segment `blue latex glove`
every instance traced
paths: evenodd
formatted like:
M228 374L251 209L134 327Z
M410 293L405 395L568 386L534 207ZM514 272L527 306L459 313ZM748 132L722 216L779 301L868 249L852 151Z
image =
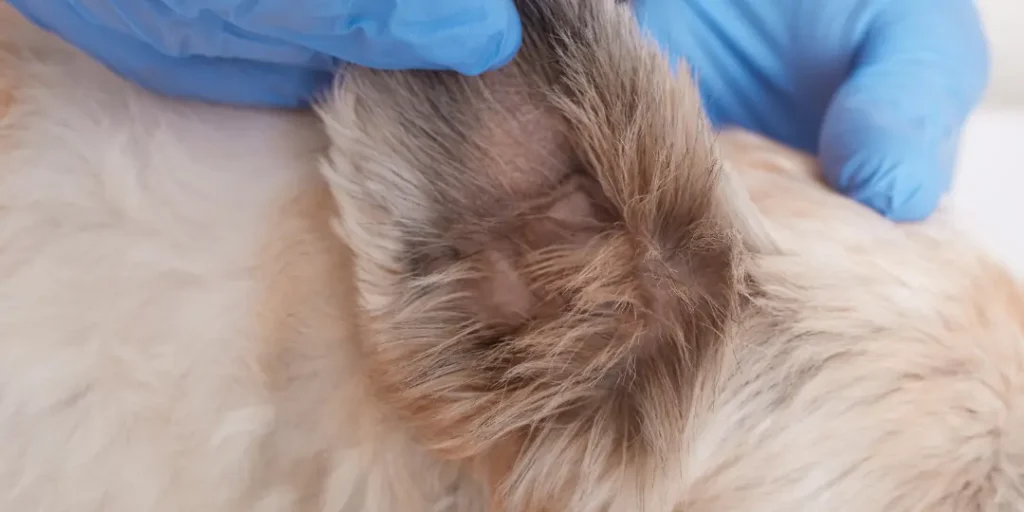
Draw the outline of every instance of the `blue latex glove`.
M987 50L972 0L636 0L638 18L674 58L685 57L695 70L711 120L719 125L740 125L819 155L832 186L896 220L915 220L929 215L949 185L960 129L968 112L977 102L988 78ZM339 60L375 67L451 69L470 75L500 66L511 58L520 43L519 19L509 0L8 0L41 25L51 29L127 77L162 93L232 103L299 107L328 82Z
M519 47L521 34L520 20L511 0L7 0L35 23L57 34L127 78L159 93L223 103L284 107L303 107L332 80L340 60L383 69L419 68L456 70L464 74L477 74L508 62Z
M961 128L970 110L978 103L988 80L989 64L985 38L972 0L640 0L636 11L641 22L674 58L685 57L695 72L709 116L716 125L739 125L819 155L828 181L839 191L898 221L920 220L931 214L949 187Z

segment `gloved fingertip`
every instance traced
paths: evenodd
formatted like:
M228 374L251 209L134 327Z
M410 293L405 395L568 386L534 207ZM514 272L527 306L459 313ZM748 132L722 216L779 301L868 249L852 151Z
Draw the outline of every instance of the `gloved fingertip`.
M480 43L474 47L472 51L467 53L466 58L451 64L452 69L464 75L475 76L502 67L507 64L514 58L522 43L522 29L520 19L514 9L501 14L503 24L498 24L498 28L485 35Z
M944 194L933 188L921 188L902 198L901 200L891 203L889 210L882 213L888 218L897 222L915 222L925 220L935 213Z
M867 206L893 221L908 222L924 220L934 213L951 184L953 163L955 159L954 139L937 140L922 136L919 131L912 134L891 129L892 125L864 125L858 123L859 129L848 131L825 131L820 156L826 180L841 193Z
M902 222L920 221L934 213L951 184L963 117L964 107L940 92L930 92L923 88L903 96L903 102L888 95L898 85L891 82L866 81L859 84L848 83L833 101L824 121L820 138L819 155L827 181L838 191L870 207L891 220Z
M174 85L169 88L159 84L152 84L148 88L165 95L182 97L229 105L265 108L304 109L321 100L325 91L329 90L334 80L333 73L259 63L245 63L249 69L244 69L216 68L211 71L207 82L200 81ZM231 85L245 82L248 86Z
M908 191L879 190L871 188L853 191L848 195L853 199L869 207L889 219L896 222L914 222L923 221L935 213L944 193L943 189L923 184Z

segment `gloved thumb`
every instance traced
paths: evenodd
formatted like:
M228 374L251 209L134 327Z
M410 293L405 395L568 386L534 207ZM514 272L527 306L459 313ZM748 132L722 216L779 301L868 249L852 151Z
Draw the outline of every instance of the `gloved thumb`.
M871 14L864 26L859 54L849 79L835 94L823 122L819 152L827 181L839 191L867 205L894 221L917 221L930 216L950 186L960 133L967 116L978 102L987 84L989 63L986 44L977 13L971 0L945 0L941 2L914 0L903 2L877 2L879 10Z

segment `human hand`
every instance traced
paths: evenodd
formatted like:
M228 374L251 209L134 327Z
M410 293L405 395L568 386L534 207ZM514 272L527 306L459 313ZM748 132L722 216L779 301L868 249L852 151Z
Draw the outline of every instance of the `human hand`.
M696 73L710 118L718 125L739 125L819 155L832 186L896 220L915 220L929 215L949 186L961 125L986 85L988 70L987 50L972 0L771 0L637 0L636 15L675 60L684 56ZM352 0L327 7L317 0L224 0L202 8L203 0L7 0L39 24L59 34L126 77L161 93L228 103L300 107L331 80L340 60L380 68L452 69L474 75L509 61L521 42L519 20L511 0Z
M828 181L835 189L898 221L920 220L931 214L950 185L960 131L967 115L980 99L988 79L988 52L977 12L971 0L639 0L636 9L639 20L676 60L684 57L694 71L709 116L715 125L738 125L819 155Z
M125 77L162 94L235 104L286 107L302 107L332 81L340 60L383 69L449 69L472 75L498 66L510 60L520 44L521 28L512 0L346 0L329 2L320 0L6 0L35 23L54 32Z

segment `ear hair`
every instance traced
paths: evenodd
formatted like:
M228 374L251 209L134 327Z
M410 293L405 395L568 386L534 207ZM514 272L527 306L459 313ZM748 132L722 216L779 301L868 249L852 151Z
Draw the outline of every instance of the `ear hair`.
M472 78L446 72L348 69L330 107L322 112L334 142L327 173L340 210L339 231L355 252L361 303L366 313L368 365L381 397L425 445L448 458L487 461L487 478L509 510L581 510L617 499L632 487L638 500L650 500L678 452L693 385L702 365L715 355L744 300L745 250L771 246L742 190L723 173L694 88L685 75L676 78L654 44L641 36L629 7L606 0L522 0L517 3L524 27L524 43L515 61L500 70ZM498 471L492 462L507 460Z

